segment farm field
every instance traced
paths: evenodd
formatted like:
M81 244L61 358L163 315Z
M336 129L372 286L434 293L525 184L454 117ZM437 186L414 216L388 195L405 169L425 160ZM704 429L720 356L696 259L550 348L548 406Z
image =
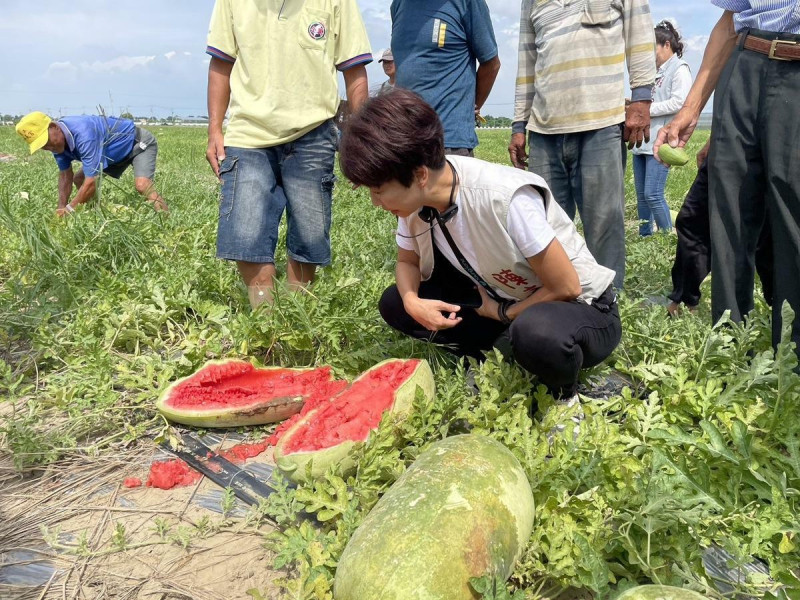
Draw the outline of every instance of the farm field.
M353 531L381 495L428 445L467 428L502 442L519 458L533 489L536 508L534 531L508 585L514 599L612 597L636 583L654 582L689 587L716 599L737 592L753 597L800 598L800 491L800 388L793 349L785 342L774 353L770 345L769 311L756 291L756 309L748 323L711 327L708 281L698 313L667 319L665 307L676 240L675 234L639 238L632 170L627 171L626 207L628 256L625 290L619 298L624 340L606 364L585 374L588 385L602 380L611 367L631 378L634 388L588 405L579 438L558 437L550 448L545 435L564 413L516 367L494 356L477 369L478 396L468 393L464 365L432 346L400 337L381 322L376 301L394 276L394 217L371 206L367 190L353 190L341 177L334 193L333 266L323 270L308 293L277 292L273 309L252 312L234 266L214 259L218 186L205 160L205 131L198 128L153 128L159 142L157 185L172 210L168 216L156 214L134 194L131 174L103 182L99 203L64 220L55 218L57 168L47 152L30 157L11 127L0 127L0 152L17 158L0 164L0 490L0 598L330 598L336 562ZM208 482L168 491L122 487L125 477L145 477L158 440L175 434L153 408L161 390L213 358L253 358L264 365L299 366L331 365L336 376L350 379L390 356L426 358L434 370L438 391L433 401L418 401L410 418L401 424L386 420L358 456L358 474L345 480L332 472L312 485L282 489L252 510L234 509L229 493L216 493ZM508 130L479 131L478 157L507 164ZM694 160L669 175L667 194L670 207L677 212L696 172ZM34 562L55 565L35 586L15 580L8 565ZM706 547L725 553L733 581L718 582L702 561ZM756 558L766 563L769 576L736 569ZM193 501L196 494L215 496L216 512L205 511ZM233 432L261 441L270 427ZM688 150L693 157L709 135L698 131ZM303 511L318 515L319 523L298 519ZM534 420L527 415L532 402L539 406Z

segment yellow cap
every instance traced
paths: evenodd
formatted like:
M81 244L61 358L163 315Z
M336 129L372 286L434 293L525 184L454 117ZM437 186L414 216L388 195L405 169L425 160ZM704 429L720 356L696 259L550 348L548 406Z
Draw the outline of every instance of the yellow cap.
M47 144L49 139L48 130L51 120L46 114L37 111L29 114L22 118L16 126L16 131L25 141L29 145L31 154L40 149Z

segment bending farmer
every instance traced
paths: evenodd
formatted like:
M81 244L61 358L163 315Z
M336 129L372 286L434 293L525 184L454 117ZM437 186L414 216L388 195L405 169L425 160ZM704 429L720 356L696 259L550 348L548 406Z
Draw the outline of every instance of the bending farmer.
M28 143L31 153L41 149L52 152L60 171L58 185L59 197L56 215L61 216L73 212L78 205L86 203L96 194L97 180L101 173L118 179L129 166L133 165L136 190L159 211L168 211L167 204L155 189L153 182L157 155L157 143L155 137L148 131L135 126L132 120L113 117L97 116L67 116L55 121L42 112L32 112L21 119L16 128L17 133ZM83 167L74 173L72 169L72 161L80 161ZM73 184L77 191L75 197L69 201Z
M615 272L596 263L569 217L555 200L543 179L532 173L467 157L445 156L442 125L434 110L413 92L398 89L370 100L349 121L342 136L340 162L343 173L354 183L369 187L373 204L398 216L396 284L386 289L380 302L380 312L387 324L411 336L445 345L456 354L479 358L492 347L509 346L515 360L547 385L554 397L567 401L574 399L579 369L595 365L607 358L620 341L621 327L612 281Z

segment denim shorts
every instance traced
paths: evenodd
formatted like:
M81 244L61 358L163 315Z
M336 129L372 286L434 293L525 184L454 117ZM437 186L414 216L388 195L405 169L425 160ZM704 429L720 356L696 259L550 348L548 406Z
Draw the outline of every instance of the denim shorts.
M332 195L335 179L333 171L335 154L338 143L338 131L332 120L328 120L296 140L268 148L248 148L226 147L226 155L220 166L221 187L217 244L217 258L256 263L274 263L280 222L285 209L287 216L287 252L289 257L299 262L325 266L331 263L330 234Z

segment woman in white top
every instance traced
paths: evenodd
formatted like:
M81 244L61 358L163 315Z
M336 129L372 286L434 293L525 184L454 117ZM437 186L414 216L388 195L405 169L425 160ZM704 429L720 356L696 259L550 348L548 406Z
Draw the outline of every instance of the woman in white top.
M656 160L653 156L653 144L660 128L670 121L683 105L692 84L691 72L687 63L682 60L684 45L678 32L669 21L662 21L655 26L657 72L652 103L650 108L651 120L650 142L633 149L633 169L641 237L653 234L653 220L659 231L670 231L672 226L669 208L664 195L669 168Z
M397 89L367 101L345 126L340 147L340 163L343 173L354 183L369 188L373 204L398 216L396 282L385 291L378 306L382 317L392 327L408 335L441 344L458 355L480 358L494 346L538 377L558 400L575 403L579 370L603 362L620 342L621 326L612 283L615 272L596 263L568 216L554 199L544 180L532 173L467 157L444 156L443 128L435 111L413 92Z

